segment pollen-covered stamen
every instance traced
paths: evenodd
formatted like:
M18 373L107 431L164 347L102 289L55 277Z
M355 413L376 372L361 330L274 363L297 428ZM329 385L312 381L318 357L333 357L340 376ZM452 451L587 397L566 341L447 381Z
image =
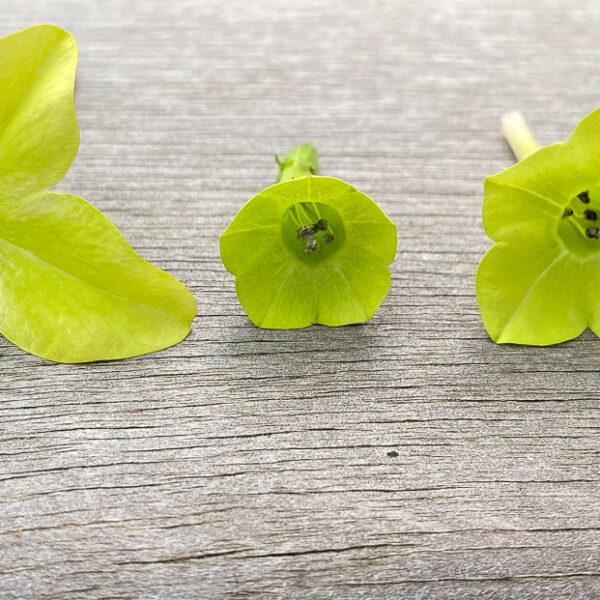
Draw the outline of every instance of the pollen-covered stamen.
M577 252L598 251L600 249L593 240L600 239L600 197L597 194L597 190L585 190L574 196L571 201L563 210L558 227L559 234L568 247L575 248ZM582 238L587 246L587 251L578 245ZM597 222L599 227L595 227Z
M305 251L309 253L314 252L319 249L319 245L317 241L312 236L306 240L306 244Z
M590 202L589 193L587 190L582 192L577 195L578 198L582 203L587 204Z
M594 227L588 227L585 231L586 236L589 238L598 239L600 236L600 228L596 226L592 226Z
M327 260L343 246L345 238L345 231L342 219L339 214L332 206L318 202L297 202L292 204L287 208L282 217L282 235L286 246L297 258L307 265L315 265Z
M321 218L311 225L305 225L297 230L297 240L306 240L305 252L310 253L317 251L319 248L319 243L314 237L319 231L327 231L328 227L327 219ZM334 236L328 233L324 235L323 240L328 244L334 241Z
M297 233L297 239L299 240L303 240L307 239L312 238L314 234L314 229L310 226L305 226L301 228L300 228Z

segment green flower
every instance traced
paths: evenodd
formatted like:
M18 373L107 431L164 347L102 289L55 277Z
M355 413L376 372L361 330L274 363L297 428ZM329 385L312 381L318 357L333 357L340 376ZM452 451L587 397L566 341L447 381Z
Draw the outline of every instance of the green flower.
M486 232L495 242L480 263L476 279L477 296L486 329L494 341L501 343L548 345L576 337L588 326L598 335L600 330L600 110L596 110L581 121L568 141L539 149L519 114L512 113L504 118L504 132L520 162L500 173L486 179L483 219Z
M305 144L292 149L280 162L280 181L256 195L245 204L222 235L220 241L221 257L226 268L235 275L238 299L254 324L266 328L300 328L316 323L333 326L362 322L370 319L387 294L390 284L389 264L394 258L396 251L396 226L369 197L339 179L317 176L317 153L312 145Z
M78 362L122 358L149 352L175 344L187 335L195 310L195 301L187 289L171 276L141 259L106 217L84 200L73 195L48 191L67 171L78 150L79 133L73 105L73 92L77 53L75 41L69 32L43 24L0 39L0 78L2 93L0 100L0 333L23 349L50 360L65 362Z

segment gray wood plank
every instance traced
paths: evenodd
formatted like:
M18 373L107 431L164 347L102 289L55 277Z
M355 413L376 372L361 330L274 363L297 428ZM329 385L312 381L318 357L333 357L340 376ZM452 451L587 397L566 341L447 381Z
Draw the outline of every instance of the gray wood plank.
M0 338L0 599L189 598L600 598L599 341L588 331L575 341L547 349L496 346L488 339L479 316L472 283L478 261L489 244L480 222L483 177L511 164L512 158L499 133L499 114L520 107L544 144L566 138L577 121L598 104L600 51L594 26L600 18L598 3L445 0L300 3L233 0L102 2L0 0L2 35L34 23L51 21L73 31L80 48L76 101L82 137L80 153L60 189L83 196L109 215L141 254L187 283L200 304L191 334L181 345L150 356L93 365L57 365L29 356ZM218 236L243 202L276 178L272 155L310 138L320 149L322 172L346 179L375 198L398 225L399 248L389 297L369 324L336 329L314 327L299 331L264 331L252 327L235 298L234 283L219 261Z

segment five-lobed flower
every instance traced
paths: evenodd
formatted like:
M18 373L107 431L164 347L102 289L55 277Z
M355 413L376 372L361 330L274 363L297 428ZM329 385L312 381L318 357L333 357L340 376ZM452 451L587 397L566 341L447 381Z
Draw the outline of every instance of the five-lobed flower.
M600 108L581 120L568 141L539 149L521 117L513 113L506 116L504 126L506 136L520 162L485 181L483 220L486 232L495 243L488 251L480 263L476 279L476 291L484 324L493 340L499 343L542 345L553 344L576 337L587 327L600 335L600 245L598 216L600 212Z
M371 318L387 294L390 284L389 264L396 254L396 226L371 199L347 183L336 178L317 176L317 154L312 144L303 144L293 149L280 162L279 181L252 198L244 205L222 235L220 241L221 257L226 268L236 276L236 287L239 300L252 322L261 327L287 329L304 327L317 323L334 326L363 322Z
M80 362L123 358L162 349L178 342L188 334L196 309L195 300L183 284L138 256L112 223L100 212L80 197L47 191L64 176L77 153L79 134L73 103L74 80L77 60L77 47L71 34L55 26L41 24L0 39L0 80L2 92L0 99L0 333L25 350L53 361Z

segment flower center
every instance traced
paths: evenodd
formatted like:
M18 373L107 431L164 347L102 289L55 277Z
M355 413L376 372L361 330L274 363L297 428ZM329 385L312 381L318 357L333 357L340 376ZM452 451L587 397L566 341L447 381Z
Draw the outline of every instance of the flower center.
M314 264L319 263L330 257L341 248L345 239L345 231L342 220L337 210L325 204L316 202L298 202L289 206L285 212L282 221L282 236L287 247L296 258L308 264Z
M558 233L565 245L577 255L586 256L600 250L600 189L595 190L584 190L574 197L564 211L558 226Z

